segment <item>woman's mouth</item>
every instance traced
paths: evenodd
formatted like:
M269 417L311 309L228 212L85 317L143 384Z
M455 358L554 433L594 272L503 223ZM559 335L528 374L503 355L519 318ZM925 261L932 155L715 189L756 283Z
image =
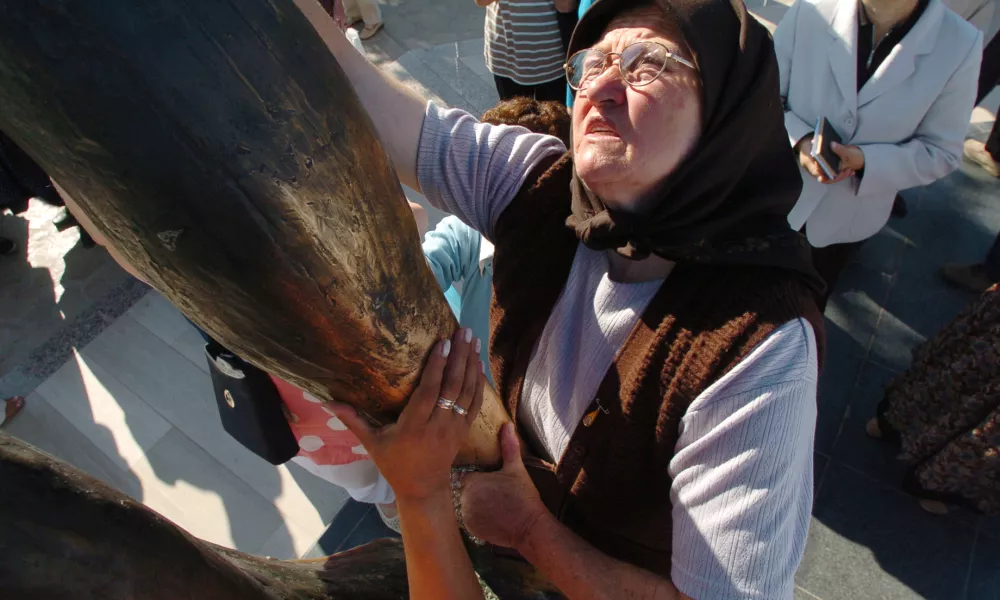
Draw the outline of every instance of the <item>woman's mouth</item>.
M606 136L619 137L619 135L615 128L607 122L602 120L592 121L587 127L584 134L591 136Z

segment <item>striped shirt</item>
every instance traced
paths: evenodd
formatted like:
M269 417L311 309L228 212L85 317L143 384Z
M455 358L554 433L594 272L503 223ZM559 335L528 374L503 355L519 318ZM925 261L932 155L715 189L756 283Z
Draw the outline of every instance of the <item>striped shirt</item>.
M486 63L492 74L510 79L522 85L539 85L562 77L565 54L553 0L497 0L487 7L484 32L485 41L484 48Z

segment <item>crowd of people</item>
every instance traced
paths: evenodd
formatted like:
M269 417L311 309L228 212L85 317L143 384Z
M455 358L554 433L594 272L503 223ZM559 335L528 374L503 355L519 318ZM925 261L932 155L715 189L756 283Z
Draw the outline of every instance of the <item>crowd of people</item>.
M501 103L480 118L424 100L369 63L344 34L356 5L365 40L382 28L381 14L345 0L346 21L330 3L297 0L357 88L402 182L451 215L428 232L422 207L411 205L422 231L424 256L462 325L452 338L435 345L415 392L396 423L376 430L349 405L323 402L275 378L299 451L293 460L376 506L387 524L402 533L412 598L474 598L482 595L459 529L498 548L512 549L570 598L791 598L812 512L816 387L826 353L823 311L842 271L864 243L887 224L902 190L929 184L959 168L963 155L1000 177L998 126L984 145L965 140L971 112L1000 79L1000 43L983 44L983 33L940 0L796 0L771 36L741 3L721 0L476 1L485 8L485 54ZM945 265L943 277L983 296L915 352L912 366L889 386L867 433L897 445L909 468L904 487L936 514L955 504L1000 515L1000 235L982 265ZM450 469L475 417L487 383L495 386L514 422L502 430L503 467L494 473ZM830 147L840 166L830 173L820 164L814 139L824 119L841 139Z

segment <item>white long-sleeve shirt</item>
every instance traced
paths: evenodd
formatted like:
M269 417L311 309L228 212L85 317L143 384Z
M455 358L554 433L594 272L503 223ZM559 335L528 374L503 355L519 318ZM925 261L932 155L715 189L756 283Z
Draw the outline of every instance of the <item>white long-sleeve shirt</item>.
M812 453L816 414L817 354L814 332L808 323L800 319L783 324L734 369L698 396L682 419L680 435L669 469L672 479L673 551L671 580L682 593L697 599L793 598L795 572L805 547L812 502ZM579 246L569 278L533 352L524 387L519 420L553 458L559 458L622 344L660 285L660 281L626 284L609 280L605 254ZM463 111L443 109L429 103L421 134L417 172L422 191L434 206L451 212L491 239L495 223L539 160L565 149L559 140L517 128L483 125Z

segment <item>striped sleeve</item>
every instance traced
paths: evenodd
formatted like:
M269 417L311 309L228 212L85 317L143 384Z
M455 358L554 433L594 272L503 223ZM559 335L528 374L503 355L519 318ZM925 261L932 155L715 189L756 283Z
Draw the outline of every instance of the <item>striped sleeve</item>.
M810 324L800 319L781 326L740 364L697 398L683 419L677 449L669 468L672 479L673 529L672 583L683 593L693 598L734 599L793 599L795 572L804 552L810 519L813 485L813 445L816 415L817 355L815 338Z
M481 123L464 111L444 108L428 103L419 142L417 161L417 175L421 190L429 202L435 207L453 214L491 240L496 220L517 193L534 167L547 156L565 153L565 146L558 138L532 133L523 127L497 126Z

